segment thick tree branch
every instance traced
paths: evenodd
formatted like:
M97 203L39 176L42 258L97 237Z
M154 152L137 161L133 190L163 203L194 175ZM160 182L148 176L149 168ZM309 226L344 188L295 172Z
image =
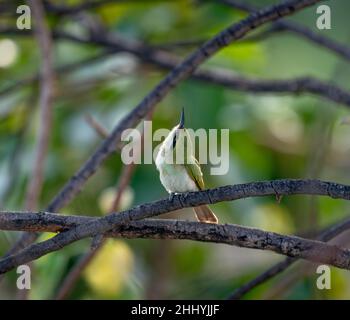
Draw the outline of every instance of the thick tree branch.
M315 195L321 195L348 200L350 200L350 186L335 183L316 180L285 180L266 181L220 187L215 189L179 194L174 196L173 199L165 199L140 205L128 210L111 214L93 221L89 221L83 224L57 235L51 239L30 246L22 250L16 255L12 255L0 260L0 274L6 272L19 265L36 259L50 252L58 250L74 242L84 238L106 233L119 226L130 222L152 217L165 213L183 208L196 206L204 204L212 204L223 201L228 201L261 196L274 195L279 198L284 195L298 195L302 194Z
M327 264L346 269L350 269L350 250L344 249L317 241L304 239L296 236L281 235L276 233L263 231L258 229L234 225L219 225L173 220L167 220L147 219L142 221L135 221L110 230L105 235L109 237L136 238L167 239L183 239L208 242L221 243L242 247L264 250L269 250L274 252L292 257L302 258L310 261ZM70 229L88 223L98 223L99 219L79 216L65 216L54 214L30 213L0 213L0 229L13 230L33 230L33 226L37 226L36 231L48 231L55 232Z

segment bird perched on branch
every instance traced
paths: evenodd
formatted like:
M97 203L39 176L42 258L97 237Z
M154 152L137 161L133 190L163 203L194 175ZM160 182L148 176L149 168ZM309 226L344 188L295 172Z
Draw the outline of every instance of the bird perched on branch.
M182 110L180 121L180 123L173 128L163 142L159 149L156 159L156 166L160 173L160 179L162 184L170 195L171 198L173 194L186 192L203 190L204 186L203 175L199 164L195 157L194 151L192 146L191 139L187 129L184 126L185 121L184 110ZM207 205L203 205L193 208L197 218L200 222L210 223L218 223L217 217Z

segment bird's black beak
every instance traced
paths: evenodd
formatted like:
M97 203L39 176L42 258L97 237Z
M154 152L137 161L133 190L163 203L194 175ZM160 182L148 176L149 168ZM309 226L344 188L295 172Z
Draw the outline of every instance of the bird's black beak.
M179 129L183 129L184 128L185 120L184 112L184 108L183 107L180 119L180 122L178 127Z

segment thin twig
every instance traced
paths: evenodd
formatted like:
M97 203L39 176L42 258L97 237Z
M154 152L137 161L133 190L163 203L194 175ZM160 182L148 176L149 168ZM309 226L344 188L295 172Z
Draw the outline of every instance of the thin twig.
M318 266L312 263L305 261L298 261L300 262L295 268L291 268L288 270L289 272L284 278L266 292L264 292L263 299L273 299L277 296L283 299L281 295L285 294L298 284L298 281L305 277L310 276L315 273L315 270ZM349 230L346 230L340 234L333 240L332 238L332 244L343 247L348 248L349 244L350 236ZM347 220L343 221L346 225ZM315 288L316 292L317 290L316 286Z
M227 299L233 300L237 300L243 297L246 293L250 291L259 285L274 277L288 268L292 264L297 261L297 259L291 258L287 258L279 263L278 263L267 270L266 271L247 283L235 290ZM342 233L346 230L350 228L350 219L341 222L327 229L319 235L316 239L326 242L334 238L338 235Z
M67 298L70 292L71 292L82 273L89 263L93 260L96 255L101 249L105 242L103 238L98 243L94 244L94 247L89 251L84 254L72 268L67 275L64 280L61 286L59 287L57 295L55 297L56 300L62 300ZM135 167L133 164L124 166L121 174L119 183L118 183L116 195L113 201L112 207L117 209L119 205L121 198L122 194L128 185Z
M100 61L104 59L116 51L109 50L104 52L103 52L91 57L82 60L77 62L68 63L58 67L54 68L54 72L55 76L61 75L69 72L73 72L77 70L86 66L90 66L94 63ZM30 76L29 76L13 81L8 85L0 91L0 96L4 96L10 94L15 91L19 89L23 86L30 85L39 81L41 77L40 74L35 74ZM1 28L0 30L0 34L2 34Z
M62 284L59 288L55 297L55 300L61 300L66 299L70 292L71 292L83 271L101 249L105 242L102 237L97 243L94 243L94 247L89 251L82 256L69 272L65 278ZM128 186L135 168L135 164L130 164L123 167L118 184L116 190L115 196L109 213L111 213L118 210L119 204L123 193ZM90 115L86 115L86 120L97 133L103 138L108 137L108 131Z
M40 95L39 106L40 104L40 120L39 129L37 135L37 140L36 153L34 162L34 166L27 191L25 203L25 208L28 210L35 210L37 207L43 183L43 178L46 156L48 149L50 133L52 126L52 105L54 94L54 83L53 58L51 34L45 19L45 13L41 1L37 0L29 0L34 19L36 24L35 31L41 53L41 59L42 63L41 70Z
M101 249L104 244L104 239L100 239L100 241L94 244L94 248L82 256L65 278L55 298L57 300L61 300L66 299L69 294L78 280L83 271ZM112 203L109 213L110 214L120 209L119 207L122 195L129 184L135 169L135 164L131 163L133 164L128 165L124 165L118 183L116 190L115 196ZM108 131L91 116L90 115L86 117L88 122L96 131L102 138L106 138L108 135ZM149 114L146 119L151 119L153 114ZM141 136L141 141L143 141L143 132ZM143 144L140 151L142 152Z
M94 117L89 114L86 114L85 117L86 122L97 132L100 137L104 138L108 137L108 132Z

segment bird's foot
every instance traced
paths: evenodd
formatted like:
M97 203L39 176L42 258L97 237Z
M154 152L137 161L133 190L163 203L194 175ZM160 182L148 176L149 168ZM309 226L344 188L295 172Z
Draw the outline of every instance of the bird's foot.
M170 202L172 202L175 194L177 193L172 192L169 194L169 198L168 198Z

